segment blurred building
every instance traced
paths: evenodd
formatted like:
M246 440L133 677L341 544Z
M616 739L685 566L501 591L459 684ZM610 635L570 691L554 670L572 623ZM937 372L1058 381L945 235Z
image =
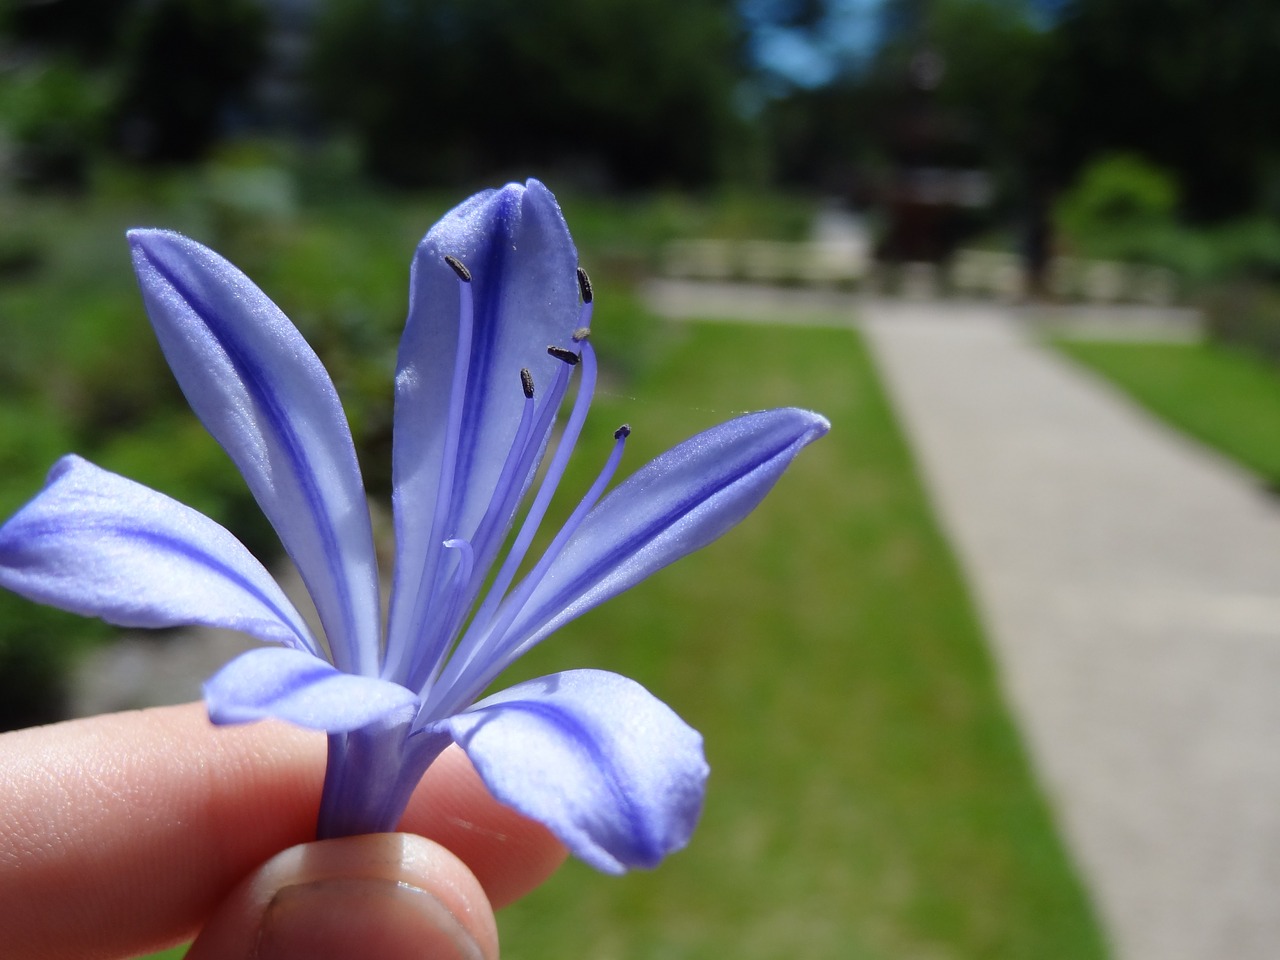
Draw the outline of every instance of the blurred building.
M935 95L947 67L943 56L929 47L921 47L909 58L903 80L902 106L886 135L891 170L878 187L876 200L884 215L884 228L876 251L878 259L895 263L918 262L937 263L949 258L966 235L973 214L991 204L993 190L990 175L981 167L976 133L961 115L942 106Z

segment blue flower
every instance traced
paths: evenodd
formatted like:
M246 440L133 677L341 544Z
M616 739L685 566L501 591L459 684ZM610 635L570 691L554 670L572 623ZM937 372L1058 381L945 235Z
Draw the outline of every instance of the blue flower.
M643 467L605 496L629 434L621 427L603 470L537 561L524 560L584 424L597 372L588 336L593 296L556 201L541 183L479 193L450 212L424 237L413 259L409 311L396 373L393 466L396 569L384 628L370 518L348 423L327 371L287 318L246 276L212 251L176 233L145 229L128 234L143 299L163 351L195 413L236 463L297 567L317 608L324 638L316 638L264 568L227 530L187 506L71 455L56 464L43 491L0 529L0 585L41 602L135 628L198 624L238 629L275 644L240 655L206 683L205 696L212 722L226 724L274 717L328 733L329 757L317 829L322 838L394 829L420 776L447 745L460 744L495 797L548 827L580 858L606 872L653 865L686 843L700 813L707 770L700 736L638 683L601 670L573 670L527 682L480 699L505 667L561 625L722 534L754 508L801 448L827 431L827 421L805 410L781 409L743 415L686 441ZM574 374L579 384L557 442L550 439Z

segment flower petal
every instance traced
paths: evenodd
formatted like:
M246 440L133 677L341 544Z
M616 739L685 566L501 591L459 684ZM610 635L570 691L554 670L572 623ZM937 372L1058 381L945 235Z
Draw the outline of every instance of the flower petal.
M597 670L576 670L544 677L504 690L440 724L465 750L494 797L550 828L580 859L605 872L620 873L631 867L650 868L687 843L700 815L708 770L699 734L639 684L619 675Z
M712 542L744 518L762 499L802 448L828 431L829 421L817 414L793 407L748 414L711 428L654 459L617 487L589 514L529 598L498 648L504 651L497 669L552 631L674 561Z
M421 625L412 623L420 581L428 567L427 556L448 538L471 540L495 489L505 458L515 438L525 401L519 372L530 369L535 385L549 385L560 361L547 355L546 346L568 343L580 317L576 251L555 198L540 182L532 181L476 195L446 215L423 239L413 261L409 314L398 357L394 431L394 500L397 558L390 636L417 635ZM457 257L470 271L474 321L451 506L443 529L432 529L450 408L459 330L460 281L443 256ZM476 566L487 566L493 558L477 543ZM495 550L505 531L493 538Z
M318 358L277 306L238 269L209 249L174 232L134 229L128 234L145 304L163 351L194 411L235 462L299 569L315 601L336 662L341 668L369 673L376 671L380 621L376 566L368 511L350 432L334 387Z
M266 570L230 532L202 514L144 486L100 468L76 456L65 456L53 467L44 490L0 528L0 586L37 601L123 626L156 628L192 624L230 628L311 652L318 650L303 621Z
M326 661L306 652L271 646L249 651L232 660L203 686L211 721L217 724L235 724L275 717L304 727L336 733L349 732L379 721L406 721L417 707L417 698L410 690L388 681L341 672Z

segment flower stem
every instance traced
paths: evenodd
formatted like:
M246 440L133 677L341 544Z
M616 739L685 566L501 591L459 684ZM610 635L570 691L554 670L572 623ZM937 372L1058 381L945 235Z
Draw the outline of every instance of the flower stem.
M328 738L328 760L317 825L317 839L395 831L414 790L426 769L450 742L447 737L421 735L409 737L410 720L397 723L377 723L346 733L330 734Z

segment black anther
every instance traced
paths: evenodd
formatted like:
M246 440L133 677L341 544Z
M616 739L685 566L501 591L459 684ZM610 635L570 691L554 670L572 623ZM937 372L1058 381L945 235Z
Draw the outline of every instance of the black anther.
M462 282L471 282L472 276L468 268L457 258L450 255L445 255L444 259L447 265L450 266Z
M554 346L548 346L547 349L548 354L572 366L577 365L580 361L580 356L573 351L565 348Z

